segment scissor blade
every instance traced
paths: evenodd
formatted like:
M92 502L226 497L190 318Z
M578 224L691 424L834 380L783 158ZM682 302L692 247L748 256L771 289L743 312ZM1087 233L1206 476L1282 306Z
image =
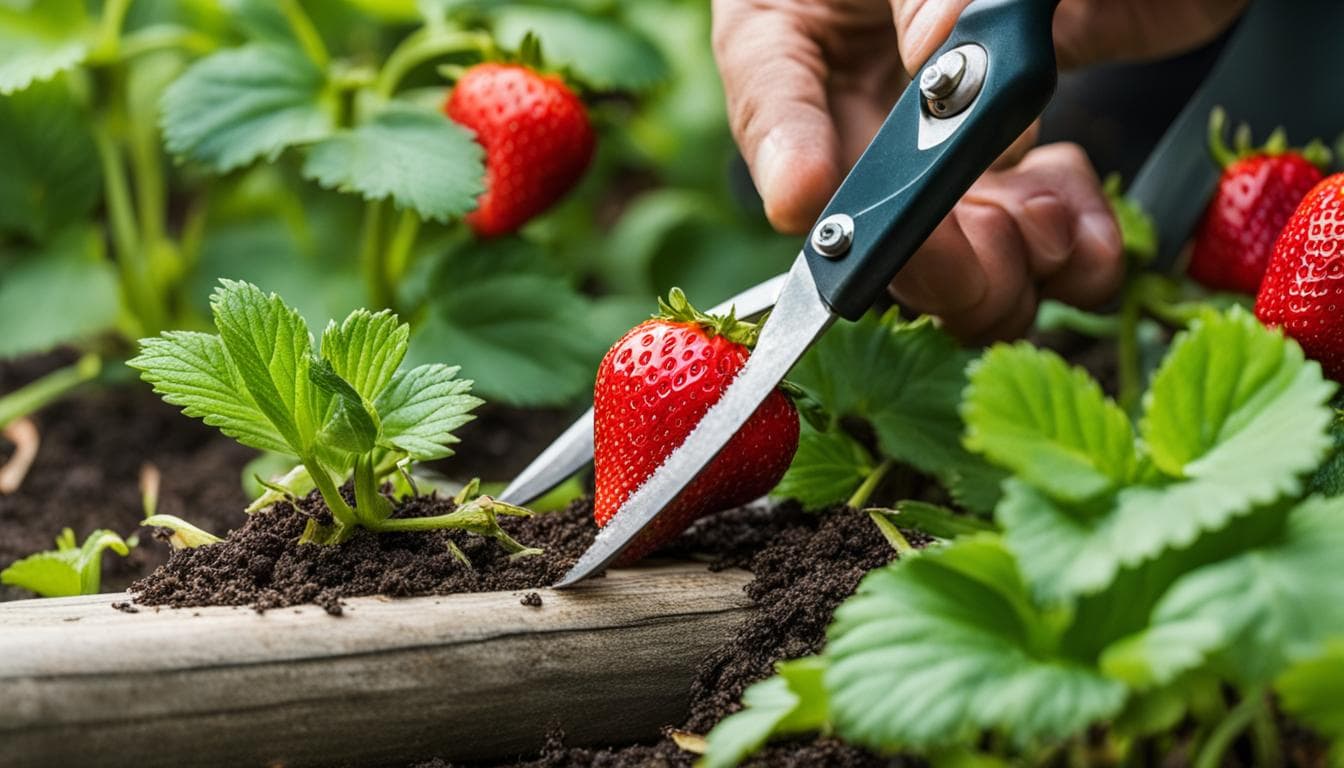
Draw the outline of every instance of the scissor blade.
M644 484L632 493L568 574L553 586L560 588L570 586L607 566L715 457L770 394L816 338L828 327L835 317L819 295L804 255L800 255L791 269L772 314L763 327L755 349L736 378L686 438Z
M558 438L553 442L511 482L498 498L509 504L524 505L540 497L581 469L593 456L593 410L590 408ZM758 315L772 307L787 277L787 273L773 277L752 287L710 309L709 314L724 315L733 310L740 319Z

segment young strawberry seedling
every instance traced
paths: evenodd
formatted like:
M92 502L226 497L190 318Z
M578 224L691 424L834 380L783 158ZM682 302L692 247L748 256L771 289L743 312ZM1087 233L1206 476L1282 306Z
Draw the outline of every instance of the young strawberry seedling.
M525 510L481 496L442 516L393 519L391 502L379 492L382 479L409 462L447 457L457 439L451 431L470 420L469 412L483 401L469 394L472 382L455 377L458 369L441 363L401 369L410 329L390 312L354 311L340 325L333 321L324 331L317 351L304 320L276 294L268 295L252 284L225 280L211 298L217 334L175 331L141 341L141 353L130 362L166 401L250 447L297 457L332 514L330 523L310 521L303 539L332 545L346 540L358 527L380 532L460 528L495 538L513 553L529 551L497 526L495 514L529 514ZM339 490L346 477L353 478L353 505Z
M107 549L125 557L136 543L134 539L128 541L113 532L100 529L91 532L82 545L77 544L74 532L66 527L55 540L56 549L34 554L15 562L0 572L0 583L16 586L33 591L44 597L54 597L95 594L101 590L101 555Z

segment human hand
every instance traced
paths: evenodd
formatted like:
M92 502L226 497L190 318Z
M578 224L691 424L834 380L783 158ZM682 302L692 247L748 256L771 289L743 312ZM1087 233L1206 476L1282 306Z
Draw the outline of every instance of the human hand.
M805 232L870 140L915 69L942 43L967 0L714 0L714 48L725 85L732 127L775 228L788 232ZM1039 298L1055 298L1086 307L1106 300L1119 284L1124 270L1120 236L1094 173L1081 150L1069 144L1026 151L1034 137L1027 134L973 186L893 283L893 294L908 307L940 316L948 328L967 340L984 340L1018 335L1030 326ZM1109 55L1157 55L1203 39L1192 27L1183 37L1165 28L1187 22L1209 37L1234 17L1245 0L1064 0L1056 17L1056 35L1063 61L1081 62L1088 51ZM1112 30L1103 47L1087 48L1102 23Z

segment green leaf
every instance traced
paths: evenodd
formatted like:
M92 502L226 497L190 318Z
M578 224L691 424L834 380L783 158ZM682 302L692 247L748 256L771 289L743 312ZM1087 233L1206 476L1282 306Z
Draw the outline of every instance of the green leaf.
M1120 568L1135 566L1167 550L1187 547L1203 534L1225 527L1234 518L1303 490L1302 475L1316 467L1331 441L1325 430L1333 413L1324 405L1335 389L1313 362L1305 361L1298 345L1259 325L1249 313L1236 307L1223 314L1206 314L1177 339L1155 376L1139 431L1153 464L1137 483L1087 505L1069 505L1026 486L1033 478L1014 480L997 512L1010 548L1017 554L1030 581L1041 598L1058 599L1095 592L1105 587Z
M367 292L352 262L351 244L357 237L360 201L308 185L299 185L316 199L291 197L293 190L270 190L275 196L246 195L248 204L259 206L241 220L219 220L213 214L201 245L201 253L189 286L193 305L208 314L209 299L220 278L238 279L267 287L285 297L303 316L311 328L323 328L333 319L340 322L352 308L367 300ZM288 228L279 216L292 217L291 226L309 228L302 230ZM268 175L268 167L260 166L247 175Z
M1330 399L1337 387L1321 376L1318 364L1305 360L1301 348L1277 332L1264 329L1249 312L1236 306L1224 314L1207 313L1174 343L1167 359L1154 376L1139 431L1154 462L1166 475L1176 478L1242 474L1251 465L1263 482L1246 489L1254 501L1266 502L1280 495L1300 492L1299 474L1316 466L1331 441L1324 431L1332 418L1328 410L1317 405Z
M184 415L200 419L243 444L260 450L291 454L295 451L255 403L219 336L196 332L169 331L157 337L140 340L140 354L126 364L141 371L141 375L166 402L183 408Z
M48 79L81 63L89 51L89 41L92 30L82 0L42 0L22 9L0 5L0 94L7 94L27 88L31 83Z
M428 281L426 316L413 335L408 360L412 364L432 363L448 357L474 376L474 390L489 400L520 406L561 405L591 393L596 367L612 339L596 338L587 332L586 315L590 305L561 277L553 275L534 246L519 240L508 238L470 245L448 253Z
M820 432L805 426L800 436L798 448L790 467L772 493L775 497L795 499L807 509L821 509L845 502L873 471L875 467L867 451L853 439L839 430Z
M81 547L75 548L73 531L67 527L56 540L58 549L35 554L15 562L0 572L0 583L17 586L33 591L45 597L56 597L98 593L101 580L101 554L108 548L123 556L129 554L129 547L121 537L114 533L101 529L92 531Z
M1124 195L1121 188L1122 181L1118 174L1112 174L1104 181L1104 190L1122 235L1124 252L1140 264L1148 264L1156 258L1158 247L1158 234L1151 218L1138 202Z
M0 230L21 233L35 240L45 240L55 232L73 222L84 220L99 200L101 185L99 160L84 109L76 102L68 83L62 79L36 85L0 99L0 167L5 170L0 176Z
M707 306L729 298L743 286L755 284L787 270L791 243L783 236L764 228L753 227L715 195L686 188L659 188L632 198L611 230L586 248L582 256L596 250L603 282L619 293L648 298L664 295L673 287L680 287L700 305Z
M324 76L298 49L274 44L251 44L213 54L195 63L165 91L162 101L162 126L168 150L205 164L221 173L249 164L259 158L274 160L286 147L322 139L333 131L331 110L324 102Z
M473 209L484 188L483 150L470 133L437 112L403 105L387 106L372 119L352 129L340 131L311 146L302 173L327 188L360 193L366 201L391 198L398 207L414 209L421 217L445 222Z
M1340 696L1344 688L1344 637L1332 641L1320 655L1294 665L1275 681L1283 710L1333 741L1331 752L1331 765L1335 768L1344 768L1344 696Z
M926 748L966 743L985 730L998 731L1020 746L1064 738L1119 711L1127 697L1124 686L1056 653L1054 621L1034 608L1011 555L993 535L980 535L906 559L868 574L854 596L837 609L826 654L832 664L824 679L830 696L831 719L842 737L876 749Z
M721 721L707 735L708 749L704 759L697 764L697 768L732 768L758 749L771 737L822 729L827 723L827 701L823 681L826 664L825 659L813 656L782 662L776 665L776 675L749 687L743 694L743 709Z
M314 357L308 368L309 381L321 392L330 397L329 413L317 436L317 442L326 447L357 454L373 450L378 433L378 428L365 406L363 399L353 386L338 375L328 360Z
M381 420L381 444L405 451L417 460L430 460L452 455L451 445L459 441L451 432L474 418L468 413L484 401L469 394L473 381L455 378L458 368L441 364L430 364L398 372L374 403Z
M875 429L882 454L936 475L949 484L959 475L982 472L983 460L966 452L959 443L963 425L958 409L970 355L926 318L907 323L892 312L881 318L870 315L855 323L838 323L816 344L790 374L790 379L834 416L866 419Z
M372 401L386 387L404 358L408 347L410 330L409 325L400 323L396 315L387 310L374 313L363 308L352 312L339 326L333 321L329 323L323 334L320 348L321 356L330 362L334 373L349 383L362 399Z
M1055 354L1021 342L1015 345L996 345L971 367L962 413L967 425L966 447L1013 471L1021 479L1061 499L1086 500L1125 484L1134 474L1137 460L1132 425L1122 409L1104 396L1099 385L1081 368L1073 368Z
M1330 425L1329 432L1332 442L1332 450L1329 456L1317 469L1308 483L1308 492L1329 496L1344 495L1344 413L1337 411Z
M0 245L0 328L0 359L45 351L60 345L84 342L115 328L121 304L118 283L114 268L104 257L102 240L95 230L81 227L64 231L47 245L22 252L8 252ZM73 300L52 301L54 286L59 286L60 295Z
M162 514L154 514L141 521L142 526L151 527L166 528L172 531L169 542L173 549L190 549L220 542L220 538L174 515Z
M961 536L996 531L992 524L970 515L958 514L950 509L922 501L906 500L897 503L894 509L868 510L882 515L901 528L917 530L933 537L945 539L951 539Z
M1243 684L1267 681L1284 670L1293 661L1311 656L1331 637L1344 634L1344 581L1329 576L1338 570L1339 553L1344 550L1344 499L1312 497L1293 509L1281 536L1241 555L1197 569L1177 581L1155 607L1150 628L1117 643L1102 658L1107 673L1138 684L1165 683L1177 674L1208 661L1220 672Z
M308 371L312 356L312 340L302 317L276 294L267 295L254 285L230 280L221 280L221 286L212 297L211 303L216 325L225 348L256 408L262 412L289 446L287 451L301 457L308 455L318 426L318 415Z
M529 31L540 39L546 65L562 67L579 80L597 90L623 90L636 91L649 88L667 77L668 66L658 49L639 33L600 16L575 12L567 9L523 4L511 4L496 8L492 14L495 37L504 48L516 49Z
M73 596L81 594L81 584L80 575L74 566L72 557L66 553L53 551L37 553L16 561L0 572L0 583L26 589L45 597Z

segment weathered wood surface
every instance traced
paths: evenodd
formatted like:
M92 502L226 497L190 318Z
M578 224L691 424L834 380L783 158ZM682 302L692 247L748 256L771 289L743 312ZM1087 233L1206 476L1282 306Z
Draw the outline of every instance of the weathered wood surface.
M343 617L331 617L315 606L273 610L261 615L247 608L145 609L130 615L109 607L125 594L0 603L0 766L274 766L401 764L434 755L456 760L508 757L537 749L549 725L562 726L574 744L647 738L683 716L694 667L707 653L727 640L751 608L741 589L749 577L742 571L711 573L701 566L683 564L619 571L561 593L541 589L542 608L521 606L519 591L405 599L361 598L348 600Z

